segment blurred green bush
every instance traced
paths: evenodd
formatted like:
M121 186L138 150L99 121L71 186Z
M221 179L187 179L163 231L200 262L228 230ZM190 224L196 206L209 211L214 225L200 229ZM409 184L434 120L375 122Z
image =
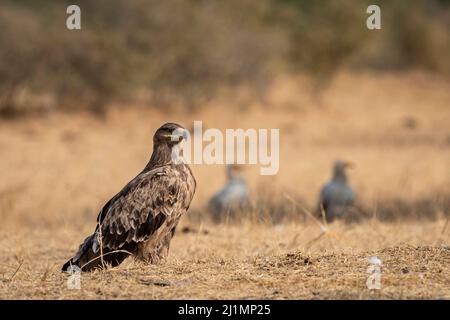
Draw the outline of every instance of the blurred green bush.
M316 79L319 87L326 83L339 68L399 69L410 68L422 68L450 75L450 0L400 0L390 1L346 0L236 0L218 1L196 0L134 0L22 1L3 0L0 7L0 114L4 116L20 115L33 110L76 109L87 108L101 114L111 102L132 101L144 97L146 103L163 107L177 105L192 109L226 91L230 97L233 89L245 87L257 97L261 97L274 74L289 72L306 72ZM380 4L382 11L382 31L369 31L366 27L366 9L369 4ZM66 29L66 7L70 4L79 4L82 12L82 30L74 31Z

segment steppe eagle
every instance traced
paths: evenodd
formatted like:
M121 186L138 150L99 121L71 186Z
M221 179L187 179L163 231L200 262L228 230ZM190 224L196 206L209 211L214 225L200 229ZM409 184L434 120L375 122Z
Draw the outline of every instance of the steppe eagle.
M154 263L162 261L167 257L170 243L180 218L188 210L196 188L196 181L189 166L178 158L174 158L175 152L182 140L187 138L187 131L180 125L173 123L166 123L157 130L153 138L153 152L146 167L117 194L105 204L98 215L96 228L94 233L86 238L72 258L64 264L62 271L70 271L71 266L77 266L83 271L89 271L98 268L103 268L108 265L117 266L130 254L139 259Z

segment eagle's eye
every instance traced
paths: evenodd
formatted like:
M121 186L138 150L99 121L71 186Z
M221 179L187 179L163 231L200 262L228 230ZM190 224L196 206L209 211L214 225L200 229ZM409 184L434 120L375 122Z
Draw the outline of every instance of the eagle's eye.
M161 129L159 133L159 137L160 136L166 139L170 139L171 135L171 131L167 129Z

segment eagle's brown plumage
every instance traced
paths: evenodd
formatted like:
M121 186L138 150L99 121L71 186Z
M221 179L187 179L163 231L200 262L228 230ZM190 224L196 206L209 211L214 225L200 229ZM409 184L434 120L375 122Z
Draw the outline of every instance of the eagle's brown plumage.
M72 264L80 267L84 272L109 265L116 266L131 254L137 258L145 260L151 263L158 263L167 257L169 246L179 219L188 209L195 191L196 182L188 165L173 158L173 151L185 136L185 129L178 124L168 123L157 129L153 139L153 152L150 160L144 170L126 185L121 191L108 201L98 215L96 231L81 244L77 253L62 268L65 272Z

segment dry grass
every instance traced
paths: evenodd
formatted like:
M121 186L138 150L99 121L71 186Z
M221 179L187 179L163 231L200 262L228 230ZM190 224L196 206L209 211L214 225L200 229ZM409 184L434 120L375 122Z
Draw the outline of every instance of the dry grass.
M58 299L73 298L82 299L89 298L110 299L114 298L187 299L249 299L253 298L276 299L316 298L320 299L419 298L449 298L450 260L449 233L442 234L444 221L422 223L383 224L378 222L356 225L352 227L337 223L330 226L331 233L312 243L310 241L321 233L315 224L267 226L248 223L238 226L203 226L207 232L178 233L174 239L169 260L165 265L142 265L130 260L117 268L102 272L83 274L81 280L81 290L69 290L66 286L66 275L59 272L62 263L80 240L80 232L74 231L49 230L17 233L1 239L2 254L8 257L1 264L0 294L2 298L33 298ZM366 286L368 258L376 254L383 262L382 269L381 290L368 290Z
M341 74L319 102L309 98L306 81L280 78L269 95L270 106L247 105L221 109L219 118L216 105L194 114L188 114L174 110L162 111L114 108L103 121L81 113L65 115L53 114L37 119L31 118L0 123L0 258L0 298L370 298L450 298L450 263L448 213L450 146L450 93L448 80L418 73L406 74ZM83 275L82 290L68 290L59 269L84 237L93 230L97 213L101 206L143 167L149 156L153 131L162 123L170 120L189 125L194 119L203 120L206 127L281 128L281 163L279 175L272 177L258 176L258 168L249 168L246 173L255 199L260 195L261 185L273 195L270 203L279 204L284 193L294 196L303 206L314 207L319 188L329 177L331 164L337 156L354 161L358 166L351 174L351 182L357 190L359 202L366 208L372 218L357 224L332 223L330 232L314 241L320 234L320 229L306 217L294 223L287 220L278 225L245 221L239 225L212 225L194 213L201 212L208 198L224 181L223 168L216 166L193 166L199 185L190 217L184 218L173 242L169 262L160 266L143 266L130 261L115 269ZM367 258L377 254L383 261L382 290L370 291L365 287ZM379 206L393 201L409 204L404 211L414 211L413 215L390 222L379 222ZM182 226L189 226L193 232L181 233ZM290 213L301 215L300 210L291 206ZM272 211L283 210L274 204Z

